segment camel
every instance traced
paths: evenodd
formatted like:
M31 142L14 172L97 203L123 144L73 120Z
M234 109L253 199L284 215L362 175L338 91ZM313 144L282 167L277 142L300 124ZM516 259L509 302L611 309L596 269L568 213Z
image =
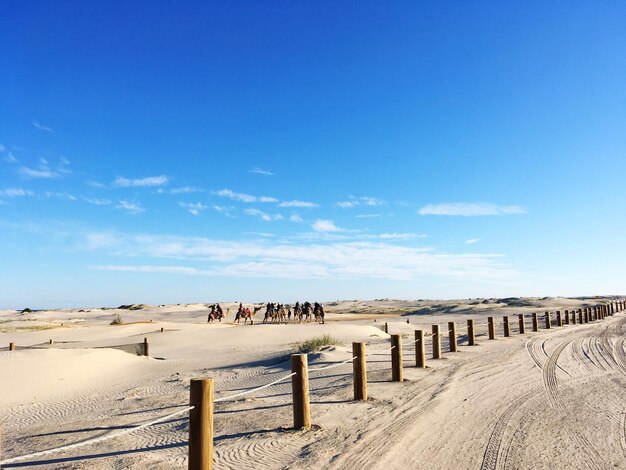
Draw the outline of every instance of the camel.
M323 305L320 304L316 302L315 305L313 312L316 321L321 323L324 324L324 310Z
M244 318L244 326L247 322L249 319L252 326L254 323L253 318L256 313L264 307L260 306L253 306L253 310L252 313L248 307L244 308L240 307L241 312L237 312L235 320L239 323L241 318Z

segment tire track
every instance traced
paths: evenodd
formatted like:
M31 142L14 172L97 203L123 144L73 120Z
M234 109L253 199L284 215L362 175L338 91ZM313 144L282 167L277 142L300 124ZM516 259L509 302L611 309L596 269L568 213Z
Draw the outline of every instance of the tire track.
M560 355L565 348L569 345L572 339L562 342L549 357L542 371L543 373L543 382L549 400L552 407L556 409L564 409L564 407L559 399L558 392L558 384L556 374L557 362Z

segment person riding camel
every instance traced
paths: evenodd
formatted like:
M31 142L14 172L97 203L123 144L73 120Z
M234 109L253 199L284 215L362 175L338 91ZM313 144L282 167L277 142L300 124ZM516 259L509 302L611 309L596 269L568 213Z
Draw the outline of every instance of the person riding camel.
M220 305L218 304L217 303L216 312L217 319L221 322L222 318L224 317L223 311Z

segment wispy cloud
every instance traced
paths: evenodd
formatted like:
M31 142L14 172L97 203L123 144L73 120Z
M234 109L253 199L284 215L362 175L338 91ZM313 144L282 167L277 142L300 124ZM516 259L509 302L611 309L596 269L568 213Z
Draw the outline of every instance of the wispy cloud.
M112 201L108 199L98 198L84 198L84 201L91 204L99 206L108 206L112 204Z
M270 171L258 167L254 167L249 170L250 174L251 173L257 174L265 176L273 176L276 174Z
M272 215L257 209L251 209L244 209L244 213L248 215L257 217L264 221L272 221L283 220L284 217L280 214L274 214Z
M125 200L120 200L116 208L123 210L131 214L138 214L143 212L146 210L139 203L131 201Z
M383 233L377 236L379 239L390 240L412 239L418 237L423 238L418 235L413 233Z
M382 215L380 214L359 214L354 217L358 218L382 218Z
M228 217L231 218L235 218L234 214L233 213L235 209L235 208L231 206L227 206L213 205L212 208L216 211L223 214Z
M34 196L34 191L30 190L19 188L8 188L0 191L0 196L10 198L21 197Z
M209 207L199 202L195 203L191 203L179 202L179 205L193 215L197 216L201 214L199 213Z
M387 203L385 201L374 197L366 196L357 197L353 196L349 196L348 200L342 201L335 203L336 208L337 207L346 209L361 206L368 206L372 207L381 206Z
M316 203L297 200L292 200L290 201L284 201L279 204L279 207L286 207L307 208L312 208L320 206Z
M335 225L333 221L325 219L317 219L311 226L312 229L317 232L344 232L345 230Z
M491 203L462 203L453 203L429 204L419 209L418 213L421 215L434 215L457 216L493 216L515 214L522 214L526 212L523 207L515 205L499 205Z
M474 244L479 242L480 240L479 238L475 238L473 239L469 239L465 240L465 244Z
M292 214L289 218L290 221L292 222L299 223L303 223L304 221L304 220L300 215L296 214Z
M259 197L243 193L236 192L229 189L221 189L223 190L213 191L212 194L229 199L240 202L249 203L261 202L262 203L274 203L279 200L273 197L263 196Z
M169 193L174 194L181 194L192 193L200 192L204 191L200 188L195 187L191 186L183 186L185 187L171 188Z
M439 276L443 278L462 279L473 282L511 282L518 273L499 261L502 256L495 254L460 254L442 253L385 242L361 241L357 242L307 243L283 242L275 240L238 241L202 238L141 235L119 235L123 241L115 244L115 255L153 259L177 260L177 265L173 266L157 262L144 262L137 265L109 264L94 266L95 269L114 271L169 273L208 276L255 277L314 279L349 279L380 278L404 280L414 280L424 276ZM193 262L195 266L185 266L182 260Z
M0 144L0 154L1 154L4 161L8 163L15 163L18 161L11 151L8 151L4 145Z
M53 179L71 173L69 166L69 162L65 157L61 157L59 160L55 169L51 168L47 160L43 158L39 158L39 165L35 168L24 166L20 167L19 172L24 176L29 178L48 179Z
M40 124L36 122L33 122L32 125L36 128L40 130L52 133L54 133L53 129L44 125Z
M48 191L44 193L47 198L56 198L69 201L76 201L77 199L76 197L69 193L64 191L62 192L58 192Z
M87 180L85 183L89 186L100 189L102 188L106 188L106 185L96 181L91 180Z
M147 187L162 186L167 184L169 180L167 176L163 175L158 176L152 176L140 178L132 179L127 178L119 176L110 184L115 187Z

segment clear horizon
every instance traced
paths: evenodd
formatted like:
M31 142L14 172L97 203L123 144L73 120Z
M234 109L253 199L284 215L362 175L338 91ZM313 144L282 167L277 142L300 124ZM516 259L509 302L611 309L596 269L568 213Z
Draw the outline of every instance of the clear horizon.
M211 3L115 2L93 5L76 2L7 2L0 5L0 55L4 63L0 90L0 308L44 308L190 303L227 299L246 301L313 299L439 299L619 295L626 285L624 238L626 147L626 5L616 3L567 2L510 4L442 2L380 4L375 2L265 2Z

